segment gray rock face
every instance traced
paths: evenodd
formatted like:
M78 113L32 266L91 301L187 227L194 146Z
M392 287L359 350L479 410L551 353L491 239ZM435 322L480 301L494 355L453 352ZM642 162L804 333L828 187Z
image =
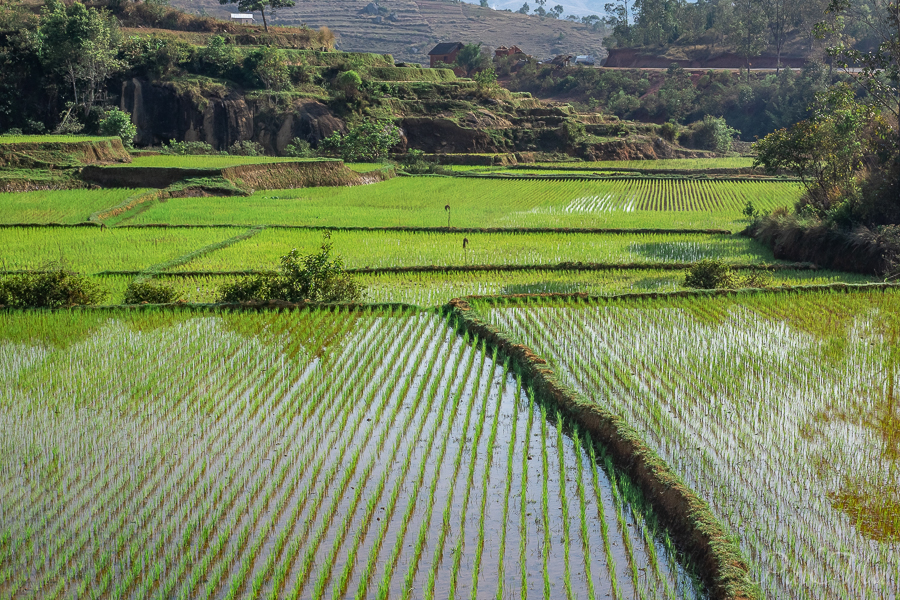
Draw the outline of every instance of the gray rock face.
M123 83L120 104L121 109L130 113L138 131L135 141L138 146L158 145L169 140L206 142L219 151L238 141L251 140L261 144L267 151L279 153L296 137L304 139L314 145L335 131L346 132L346 124L333 115L326 106L314 100L298 99L287 109L274 109L267 105L266 99L250 100L230 89L224 96L202 96L198 98L186 93L179 93L171 84L158 84L134 78Z

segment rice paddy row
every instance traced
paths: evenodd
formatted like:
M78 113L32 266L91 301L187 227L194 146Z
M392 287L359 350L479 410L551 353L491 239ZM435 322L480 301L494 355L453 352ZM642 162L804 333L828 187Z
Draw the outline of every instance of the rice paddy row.
M426 307L443 306L452 299L470 295L536 294L551 293L582 293L592 295L609 295L639 292L670 292L684 289L685 271L651 269L612 269L600 271L467 271L358 274L353 277L367 289L363 301L377 303L403 303ZM174 288L183 300L194 303L211 303L217 301L220 286L236 281L239 276L206 274L185 276L157 275L154 280ZM769 286L792 286L834 283L865 283L881 281L877 278L831 271L780 270L767 275ZM95 280L109 292L104 303L113 305L122 303L126 287L133 277L127 276L103 276Z
M801 194L798 184L754 181L734 182L698 181L568 181L563 182L500 180L483 181L461 178L436 177L401 177L367 186L270 191L258 192L249 197L222 198L177 198L158 203L123 220L124 224L215 224L345 226L390 227L394 226L441 227L451 226L470 228L499 227L553 227L703 229L740 229L747 226L743 212L748 200L761 212L792 205Z
M590 400L623 417L708 504L740 540L764 597L792 599L845 598L894 598L900 586L900 481L898 475L900 404L896 391L900 385L900 292L878 292L757 295L733 298L698 298L586 303L547 300L512 307L480 305L493 322L549 361L566 383Z
M534 401L503 364L429 314L380 310L361 313L310 311L252 314L165 312L88 314L27 312L0 316L0 596L55 599L67 597L190 598L524 598L531 597L692 598L701 596L669 539L627 481L614 471L605 456L549 407Z

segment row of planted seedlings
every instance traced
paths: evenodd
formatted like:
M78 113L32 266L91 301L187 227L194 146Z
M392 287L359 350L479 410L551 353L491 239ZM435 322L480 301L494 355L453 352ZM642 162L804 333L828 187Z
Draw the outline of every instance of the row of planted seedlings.
M734 299L698 298L588 302L563 298L545 299L527 308L493 309L491 319L549 359L572 387L620 416L637 429L739 539L763 595L783 598L876 597L900 585L900 490L893 451L896 441L898 364L896 315L900 298L896 292L873 292L752 295Z
M434 314L382 309L365 312L296 311L281 313L112 313L92 330L55 345L26 340L0 344L0 418L0 597L257 598L595 596L655 598L693 596L696 588L664 533L625 479L616 476L605 456L550 408L532 399L513 374L478 342L458 335ZM46 313L7 315L24 332Z

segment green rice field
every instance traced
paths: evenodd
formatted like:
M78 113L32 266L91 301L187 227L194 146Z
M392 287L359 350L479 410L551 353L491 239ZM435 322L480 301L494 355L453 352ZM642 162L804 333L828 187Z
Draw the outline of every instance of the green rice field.
M0 259L0 271L35 270L56 262L78 272L89 274L110 270L142 270L170 261L244 233L241 229L146 229L54 228L27 227L23 228L0 228L0 245L3 249Z
M505 306L503 302L478 304L483 314L505 331L543 356L575 391L625 419L710 507L739 540L763 598L806 599L837 598L895 598L900 586L900 403L900 291L844 293L766 294L726 298L695 298L583 303L565 300Z
M677 169L682 170L731 169L749 168L753 167L753 158L747 157L728 157L726 158L672 159L644 160L604 161L579 161L563 162L535 165L543 167L547 166L560 168L600 170L633 169L648 170L664 170ZM520 165L526 169L532 165Z
M18 192L0 193L0 224L32 224L63 223L70 224L84 222L94 212L120 204L130 197L150 191L146 189L115 188L94 190L83 189L48 191Z
M464 271L358 274L354 276L365 288L365 302L397 302L426 307L441 307L452 299L470 295L536 294L547 293L583 293L593 295L607 295L649 292L670 292L684 289L685 270L642 269L615 269L596 271ZM222 285L236 281L240 276L208 274L192 276L158 275L154 280L173 287L183 299L189 302L206 303L214 302ZM771 286L791 286L836 283L865 283L881 281L876 277L829 271L779 270L766 275ZM125 276L106 276L95 278L108 291L107 304L121 304L126 286L132 278Z
M626 477L614 470L607 456L550 406L536 401L497 357L456 333L434 314L381 309L363 312L297 311L252 314L204 312L2 313L0 321L0 596L19 598L524 598L528 597L703 598L671 540Z
M441 177L404 177L366 186L270 191L258 192L249 197L219 198L177 198L157 204L122 222L130 224L206 224L367 226L376 227L396 226L447 227L449 211L451 227L584 227L607 228L718 228L737 230L747 225L742 212L749 200L760 212L793 205L800 193L799 184L762 181L727 182L683 180L597 181L531 181L479 180Z
M728 262L739 263L774 262L770 251L747 237L694 234L644 234L626 235L612 234L516 233L431 233L392 231L338 231L331 234L334 251L343 257L345 266L351 268L385 268L429 265L452 266L493 264L541 265L565 262L590 262L610 264L637 263L690 263L706 258L725 257ZM179 266L177 270L194 271L264 270L275 268L281 257L294 248L305 254L315 252L322 243L323 235L319 230L267 229L252 237Z
M144 155L134 156L130 163L111 165L113 167L155 167L208 169L219 169L248 164L262 164L286 162L301 162L305 160L314 160L318 161L323 159L303 159L287 157L252 156L212 155Z

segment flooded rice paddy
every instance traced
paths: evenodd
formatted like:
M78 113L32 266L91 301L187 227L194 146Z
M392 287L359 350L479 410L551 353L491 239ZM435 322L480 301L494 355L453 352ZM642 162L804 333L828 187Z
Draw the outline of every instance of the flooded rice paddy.
M700 596L667 537L628 482L611 471L601 448L595 449L549 407L534 401L502 363L460 336L435 314L375 311L362 313L300 312L248 314L157 312L71 316L43 313L2 315L0 346L0 598L694 598Z

